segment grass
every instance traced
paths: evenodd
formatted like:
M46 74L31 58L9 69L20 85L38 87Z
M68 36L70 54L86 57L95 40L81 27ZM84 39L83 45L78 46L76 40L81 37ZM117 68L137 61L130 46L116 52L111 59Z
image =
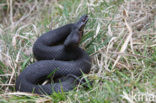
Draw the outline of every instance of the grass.
M132 103L139 102L145 102L150 101L145 99L145 93L154 95L154 99L153 102L156 101L156 94L152 94L156 92L156 42L156 16L155 8L156 4L155 0L138 0L134 1L118 0L62 0L57 1L49 0L45 0L45 2L34 0L23 1L13 0L2 0L0 3L0 70L0 103L28 102L37 103L45 102L64 103L110 103L114 102L123 103L128 102ZM52 95L40 97L40 96L33 94L16 92L14 86L16 78L25 67L35 61L33 57L31 49L34 42L41 34L50 30L71 22L77 21L82 14L89 14L89 20L86 26L84 35L81 42L81 47L85 49L90 55L92 59L92 71L86 76L93 80L93 86L87 90L80 86L69 92L65 93L53 93ZM140 95L141 93L144 95L143 100L139 100L132 97L134 93Z

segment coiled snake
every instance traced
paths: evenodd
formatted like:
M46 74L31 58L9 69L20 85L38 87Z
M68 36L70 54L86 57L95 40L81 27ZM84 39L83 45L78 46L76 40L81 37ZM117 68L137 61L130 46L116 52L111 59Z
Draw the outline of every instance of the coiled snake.
M51 94L55 91L56 92L61 92L62 90L65 92L73 89L77 84L76 80L75 80L74 76L78 77L82 75L82 73L88 73L90 72L91 64L91 60L87 53L82 49L79 47L79 43L83 34L83 31L86 24L88 20L88 17L89 16L85 15L80 18L78 22L70 24L65 25L56 29L43 34L36 41L33 46L33 52L35 57L38 61L30 65L23 70L19 76L16 81L16 85L15 87L17 91L26 92L31 92L39 94ZM49 75L51 76L52 74L54 82L55 83L48 83L44 85L41 85L41 82L45 80Z

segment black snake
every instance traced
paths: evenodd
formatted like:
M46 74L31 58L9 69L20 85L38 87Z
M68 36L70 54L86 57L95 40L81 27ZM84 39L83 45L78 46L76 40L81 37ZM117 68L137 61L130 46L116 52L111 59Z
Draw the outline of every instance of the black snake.
M73 77L75 76L77 77L82 76L83 73L88 73L90 72L91 64L91 60L88 54L82 49L79 46L80 41L83 34L83 31L86 24L88 20L88 17L89 16L85 15L80 18L78 22L65 25L56 29L43 34L36 41L33 46L33 52L35 57L38 61L30 65L23 70L19 76L16 81L16 85L15 87L17 91L26 92L31 92L39 94L51 94L55 91L56 92L61 92L62 90L65 92L73 89L77 84L76 79ZM54 82L52 83L48 83L44 85L40 85L44 80L48 78L48 76L53 77Z

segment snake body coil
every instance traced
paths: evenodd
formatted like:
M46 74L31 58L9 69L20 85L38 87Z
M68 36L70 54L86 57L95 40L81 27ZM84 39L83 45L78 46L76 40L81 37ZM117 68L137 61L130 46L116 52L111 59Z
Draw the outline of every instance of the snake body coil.
M61 92L62 90L65 92L73 89L76 85L75 78L67 75L71 74L79 77L80 76L84 73L89 73L90 71L91 66L91 62L90 58L86 52L78 46L81 38L83 34L83 30L88 20L88 15L83 15L78 22L71 24L69 24L48 32L39 37L35 43L34 42L33 51L35 57L38 61L30 65L22 71L16 81L16 87L15 87L17 91L26 92L31 92L39 94L52 94L54 90L56 92ZM55 82L53 83L49 83L41 86L41 82L45 80L51 73ZM57 81L60 79L61 82Z

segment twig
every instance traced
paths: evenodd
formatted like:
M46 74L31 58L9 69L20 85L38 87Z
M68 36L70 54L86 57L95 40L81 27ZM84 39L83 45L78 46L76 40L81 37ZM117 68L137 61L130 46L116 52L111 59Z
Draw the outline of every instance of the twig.
M149 19L153 17L153 15L151 14L149 14L141 18L137 21L130 24L132 26L138 25L139 24L148 22Z
M128 23L127 22L126 18L124 18L125 23L127 28L129 32L129 34L126 39L124 43L121 48L120 52L123 53L126 49L128 45L128 42L129 44L131 37L132 39L133 32L132 34L132 29ZM119 60L121 56L122 55L119 55L116 60L112 68L113 70Z
M0 77L5 76L11 76L11 74L1 74Z
M1 96L9 95L13 95L22 96L22 95L27 96L37 96L39 95L30 93L22 92L10 92L12 93L8 92L10 93L5 93L0 95Z
M14 86L16 84L0 84L0 86Z
M10 6L9 4L10 8L10 20L12 26L14 24L13 19L13 9L12 4L12 0L10 0Z

